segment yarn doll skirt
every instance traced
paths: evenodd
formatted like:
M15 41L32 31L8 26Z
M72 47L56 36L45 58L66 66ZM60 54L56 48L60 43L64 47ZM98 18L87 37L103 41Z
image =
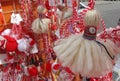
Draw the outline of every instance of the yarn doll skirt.
M108 73L112 71L113 67L113 61L112 57L118 53L118 49L117 48L112 41L106 39L106 41L105 41L101 39L97 40L98 39L94 40L90 40L86 39L81 35L83 34L74 34L76 35L72 35L69 37L64 39L60 39L55 42L55 47L53 48L56 53L58 59L61 64L66 67L69 67L73 73L78 73L82 75L82 76L89 77L98 77L103 76ZM102 43L104 45L101 45ZM101 44L99 44L100 42ZM108 53L109 51L109 55Z

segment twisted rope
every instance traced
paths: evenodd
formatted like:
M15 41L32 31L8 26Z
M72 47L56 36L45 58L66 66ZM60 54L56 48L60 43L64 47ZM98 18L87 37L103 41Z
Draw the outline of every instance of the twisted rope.
M107 37L106 26L104 21L101 17L101 21L103 29L104 39L108 38Z

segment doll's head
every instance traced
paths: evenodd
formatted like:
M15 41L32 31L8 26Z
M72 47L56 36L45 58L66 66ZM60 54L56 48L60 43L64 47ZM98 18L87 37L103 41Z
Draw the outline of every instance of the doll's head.
M37 10L38 10L39 17L33 21L32 26L32 28L33 32L38 34L43 33L47 33L49 29L50 23L51 22L50 19L43 17L42 18L39 16L44 16L45 12L46 12L46 8L42 6L38 6Z
M95 10L88 10L85 15L84 18L84 23L85 27L91 26L98 27L99 27L101 18L100 19L100 14Z
M48 10L43 6L39 5L37 8L37 12L40 14L46 14L44 13Z
M84 30L84 35L83 36L88 39L91 40L92 40L96 39L96 35L98 27L99 27L100 21L100 17L99 13L95 10L88 10L85 15L84 18L83 22L84 22L85 29Z

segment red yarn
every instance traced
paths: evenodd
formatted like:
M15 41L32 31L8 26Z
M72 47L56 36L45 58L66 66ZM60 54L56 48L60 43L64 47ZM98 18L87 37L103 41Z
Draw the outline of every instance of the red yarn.
M98 78L91 78L90 81L112 81L112 72L111 72L106 75L102 77Z
M55 64L53 67L54 70L58 70L59 69L61 65L59 64Z
M8 52L12 52L17 50L18 43L17 42L15 39L9 36L4 36L7 41L6 44L6 51Z
M18 66L17 64L16 69L20 71L22 70L22 69L19 64Z
M32 76L36 76L38 73L37 68L34 66L30 66L28 69L29 75Z
M53 24L51 28L53 30L57 30L57 28L58 28L56 24Z
M65 71L69 73L74 73L67 67L66 66Z
M33 39L30 43L31 46L35 44L35 41Z
M49 2L50 1L46 0L45 5L48 10L52 9L51 8L49 4Z
M51 63L49 61L46 65L46 71L51 72L52 71L51 68Z

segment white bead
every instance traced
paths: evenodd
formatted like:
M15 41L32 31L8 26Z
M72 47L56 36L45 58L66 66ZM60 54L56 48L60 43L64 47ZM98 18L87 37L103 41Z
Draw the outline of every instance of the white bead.
M94 27L90 27L92 28L89 28L89 32L93 34L97 31L96 30Z

